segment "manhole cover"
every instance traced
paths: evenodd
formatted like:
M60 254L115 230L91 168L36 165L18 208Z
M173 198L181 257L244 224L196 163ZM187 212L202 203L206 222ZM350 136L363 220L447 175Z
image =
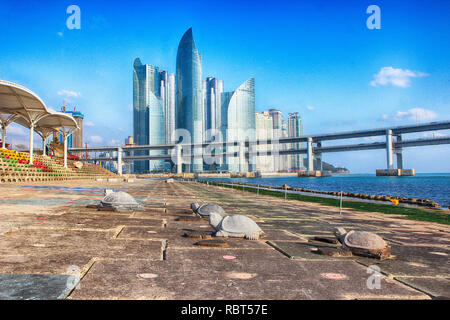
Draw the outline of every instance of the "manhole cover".
M428 267L428 265L422 264L421 263L409 262L408 264L412 266L424 268Z
M334 257L349 257L353 256L352 252L348 250L346 250L339 248L315 248L310 250L312 251L312 252L323 255Z
M236 272L228 272L224 275L227 277L233 279L238 279L245 280L254 278L257 274L255 273Z
M146 279L152 279L158 277L158 275L157 274L149 273L141 273L143 274L138 274L139 277Z
M322 273L321 276L327 279L338 280L342 280L347 279L347 276L343 274L335 273Z
M430 252L430 254L439 255L443 256L447 256L447 253L442 252L438 252L434 251L435 252Z
M190 238L207 239L211 239L212 236L210 232L202 231L189 231L184 233L184 236Z
M326 237L316 236L312 238L314 239L313 240L321 242L329 243L333 244L337 244L338 242L336 238L334 237Z
M228 245L229 244L224 241L220 240L202 240L195 243L195 244L200 246L217 247L227 247Z
M101 211L106 211L113 212L117 212L118 210L114 208L102 208L100 207L96 210Z

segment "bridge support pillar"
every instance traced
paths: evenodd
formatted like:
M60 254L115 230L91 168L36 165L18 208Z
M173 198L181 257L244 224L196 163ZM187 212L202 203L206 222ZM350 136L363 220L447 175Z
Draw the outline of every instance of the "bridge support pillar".
M397 163L397 169L403 169L402 149L402 148L399 148L395 150L396 157ZM396 143L397 142L401 142L402 140L402 139L401 135L397 135Z
M387 169L394 169L393 162L393 148L392 131L393 130L390 129L386 130L386 143L387 161Z
M317 170L323 171L322 158L322 153L318 153L317 155L316 153L317 165L318 163ZM320 148L322 146L321 142L317 142L317 148Z
M313 171L314 169L314 165L313 167L314 162L313 153L313 142L311 137L308 137L307 140L307 171Z
M386 140L387 162L387 169L376 170L376 176L415 176L415 169L403 169L402 149L400 148L394 149L392 137L392 130L388 129L386 132ZM394 169L393 161L393 157L394 153L396 155L397 165L397 169ZM396 135L396 142L401 142L401 135Z
M176 160L177 174L181 174L183 173L182 168L182 149L181 145L177 144L175 147L176 156L175 154Z
M121 176L122 176L122 157L123 151L122 147L118 147L117 151L118 153L117 157L118 159L117 163L118 167L118 175Z

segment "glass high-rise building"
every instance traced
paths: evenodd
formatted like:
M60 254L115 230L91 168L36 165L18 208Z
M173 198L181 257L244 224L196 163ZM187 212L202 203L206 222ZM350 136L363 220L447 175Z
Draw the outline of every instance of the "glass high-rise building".
M222 106L221 125L221 130L223 139L228 142L233 141L253 141L256 139L255 128L255 82L253 77L241 84L238 89L233 92L226 92L222 94L221 102ZM256 167L256 157L252 156L246 159L243 169L240 166L239 157L232 157L228 156L227 159L225 169L231 172L240 172L255 171ZM238 146L227 146L227 152L238 152Z
M256 132L256 139L266 141L273 139L273 120L268 111L263 112L255 112ZM272 152L273 146L272 144L261 144L256 147L257 151L263 153L257 157L256 164L256 170L260 172L274 172L274 156L268 153Z
M273 122L273 139L277 141L281 138L283 138L283 120L282 111L275 109L269 109L268 112L272 118ZM276 142L273 147L274 157L273 156L274 166L274 172L283 171L284 167L284 157L279 155L279 152L285 148Z
M204 142L218 142L223 141L220 129L221 123L221 98L223 91L223 81L213 77L207 77L204 83ZM223 157L214 157L212 161L207 162L206 169L209 170L215 170L223 165ZM206 152L223 152L225 148L216 148L216 147Z
M175 74L168 74L167 79L166 85L165 96L166 102L165 100L166 132L166 143L169 144L174 143L175 139L175 127L176 129L175 120L175 102L176 98L175 91Z
M297 112L289 113L287 120L287 129L288 137L292 138L295 137L301 137L303 134L301 117L299 116ZM297 170L304 169L303 162L303 156L300 154L296 154L294 155L290 155L290 170ZM291 143L289 147L293 149L300 149L303 145L300 143Z
M170 92L170 85L169 76L166 71L159 70L159 68L151 65L143 65L138 57L136 58L133 65L133 127L134 143L138 145L161 145L166 143L166 116L168 108L169 96L166 92ZM137 160L134 164L134 168L135 172L140 173L155 170L165 169L164 160ZM164 154L165 150L151 150L149 155L157 155ZM134 155L148 155L150 151L135 151Z
M221 96L223 92L223 81L218 79L214 77L208 77L205 81L204 88L205 86L205 91L204 95L205 99L205 112L204 116L205 136L205 141L211 141L211 135L214 135L214 130L220 130L221 122Z
M178 47L176 63L176 129L185 129L190 133L191 139L191 143L202 143L204 136L204 106L203 93L202 70L201 58L194 41L193 37L192 28L186 31L181 40ZM198 172L203 170L203 158L194 158L189 166L183 165L185 171ZM193 148L193 154L201 154L201 148Z

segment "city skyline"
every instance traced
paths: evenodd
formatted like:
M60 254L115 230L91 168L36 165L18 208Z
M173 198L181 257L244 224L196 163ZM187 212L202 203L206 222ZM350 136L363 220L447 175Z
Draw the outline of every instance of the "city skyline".
M203 76L224 79L224 91L234 90L249 77L255 77L258 84L255 103L256 111L279 109L286 115L291 112L299 112L304 123L304 134L346 131L355 128L363 129L444 119L450 118L448 102L448 33L437 34L437 30L449 30L449 24L440 13L448 10L448 3L438 1L424 6L418 2L409 2L405 12L402 5L380 1L379 5L382 11L382 26L380 30L368 30L365 26L367 4L356 3L340 6L333 4L286 4L283 17L271 24L257 22L282 9L269 6L250 13L250 5L244 5L241 13L234 13L234 17L248 16L225 30L221 14L212 13L201 20L194 11L199 8L171 7L173 14L164 28L150 30L144 34L132 35L140 25L137 21L133 24L127 22L141 14L131 12L129 18L120 17L117 10L102 12L101 5L79 2L84 19L81 31L64 30L65 7L54 4L46 7L46 13L19 3L19 10L9 8L10 4L2 3L2 14L12 13L17 27L8 27L2 37L11 50L0 53L3 63L0 69L0 78L20 83L35 91L56 110L67 98L69 106L75 106L85 114L85 140L91 145L121 144L124 138L132 133L132 121L125 119L130 110L132 93L129 78L129 62L138 56L145 61L173 73L175 69L173 63L179 36L191 25L197 30L196 41L208 63L204 65ZM405 151L405 167L415 167L419 172L450 171L445 159L449 157L449 149L444 147L429 147L425 154L414 148ZM347 167L354 172L370 172L384 165L382 152L371 151L326 155L324 161ZM26 142L21 127L14 126L9 135L14 143ZM246 36L240 36L236 29L251 25ZM108 106L110 113L98 112L98 106ZM33 51L23 46L24 40L34 44ZM184 9L188 18L179 18ZM277 43L276 50L268 49L273 43ZM214 19L220 23L213 25L209 22ZM164 5L158 4L160 10L164 11ZM29 24L36 24L36 28L29 28ZM38 44L32 38L40 38ZM433 160L433 169L428 165Z

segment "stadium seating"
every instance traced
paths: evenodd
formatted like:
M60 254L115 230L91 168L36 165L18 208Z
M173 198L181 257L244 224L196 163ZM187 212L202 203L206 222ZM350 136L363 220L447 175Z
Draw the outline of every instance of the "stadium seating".
M64 159L39 155L34 156L32 166L30 163L29 154L12 150L0 148L0 183L15 182L61 181L66 180L91 179L114 177L116 174L101 167L96 165L84 163L82 168L77 169L74 165L74 158L68 159L67 164L68 168L64 168Z

